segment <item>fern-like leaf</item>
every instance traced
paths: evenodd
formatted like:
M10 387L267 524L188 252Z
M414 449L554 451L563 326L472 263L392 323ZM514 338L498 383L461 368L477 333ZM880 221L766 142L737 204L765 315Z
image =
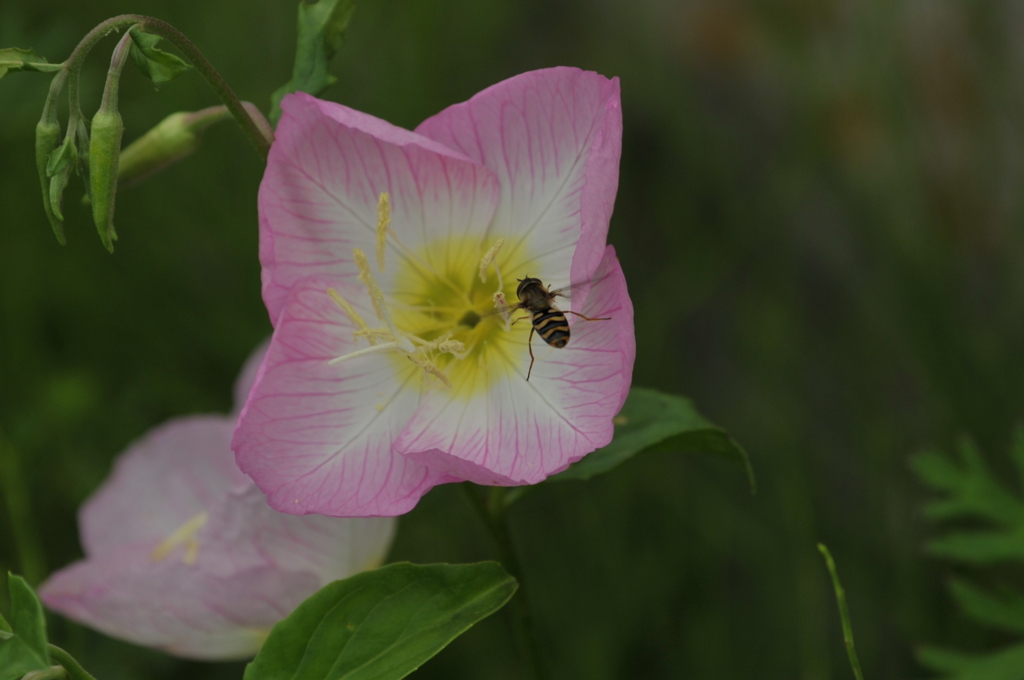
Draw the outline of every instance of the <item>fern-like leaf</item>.
M959 461L955 461L938 452L927 452L914 458L911 465L924 484L945 494L942 498L928 503L924 509L927 516L937 520L966 519L981 520L988 525L975 529L955 529L930 542L927 547L932 554L972 565L986 565L998 562L1024 562L1024 497L995 476L974 444L966 440L959 446ZM1024 680L1024 641L1017 645L987 653L973 654L935 647L925 647L918 650L918 660L925 666L943 675L946 680ZM985 626L1007 632L1024 634L1024 593L1008 586L989 590L963 579L952 579L950 585L951 593L968 617ZM1024 488L1024 429L1018 428L1010 454Z

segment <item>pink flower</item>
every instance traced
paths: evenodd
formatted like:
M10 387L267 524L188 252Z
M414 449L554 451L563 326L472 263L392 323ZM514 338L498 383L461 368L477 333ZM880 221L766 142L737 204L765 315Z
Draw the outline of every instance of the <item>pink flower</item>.
M622 272L606 237L616 191L621 140L619 81L573 68L554 68L515 76L435 115L410 132L368 115L303 94L287 96L259 196L263 296L276 330L231 442L238 462L280 511L341 516L387 516L405 513L435 484L464 480L491 485L534 484L608 443L630 384L635 348L631 306ZM536 361L528 382L530 320L508 327L504 311L516 298L517 278L536 277L554 289L572 284L571 298L557 301L562 310L610 320L586 321L570 314L571 342L560 350L532 337Z
M78 518L86 558L52 575L39 591L43 602L51 609L115 637L194 659L230 659L254 656L273 625L326 583L379 565L388 549L394 532L394 520L287 516L270 509L261 491L235 466L229 445L236 417L210 415L180 418L156 428L134 444L117 460L112 476L84 503ZM235 392L245 396L265 347L248 360Z

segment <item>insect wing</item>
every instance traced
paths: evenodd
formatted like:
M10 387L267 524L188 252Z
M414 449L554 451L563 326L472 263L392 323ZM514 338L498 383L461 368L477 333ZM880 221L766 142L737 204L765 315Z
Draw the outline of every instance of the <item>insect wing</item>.
M610 275L611 271L597 278L576 282L560 288L549 290L549 295L571 300L574 296L579 297L590 291L588 290L598 284Z
M557 297L572 301L573 296L580 297L585 297L591 288L599 283L611 273L609 272L593 280L576 282L556 289L549 289L548 294L553 298ZM526 305L520 301L513 303L509 302L508 307L508 312L511 313L520 310L525 309ZM496 309L480 315L482 319L489 318L503 311ZM558 305L557 300L552 300L553 305Z

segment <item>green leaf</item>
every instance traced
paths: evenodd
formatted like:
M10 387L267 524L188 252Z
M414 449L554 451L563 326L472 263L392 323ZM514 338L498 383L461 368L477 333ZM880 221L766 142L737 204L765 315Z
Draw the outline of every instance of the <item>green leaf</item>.
M43 57L37 56L32 49L8 48L0 49L0 79L10 72L21 71L54 72L63 68L63 64L51 64Z
M410 674L468 628L504 605L516 590L517 584L495 561L465 565L417 565L398 563L329 584L305 601L290 615L275 626L256 658L246 668L243 680L396 680Z
M132 38L131 56L139 70L157 86L161 84L172 80L193 67L177 56L156 48L156 44L161 40L159 36L141 31L136 27L132 27L129 32Z
M1008 559L1024 560L1024 504L1018 496L999 483L976 448L970 441L965 440L959 445L960 464L937 452L928 452L911 459L912 466L924 483L938 490L947 492L945 498L926 504L925 514L936 519L979 518L994 524L992 528L953 531L929 543L928 549L934 554L976 564L985 564Z
M1002 630L1024 633L1024 593L1014 590L1007 589L997 595L982 589L965 580L955 579L950 582L950 591L966 614L980 623Z
M910 463L924 483L936 489L949 492L946 499L929 503L925 508L927 516L938 519L946 519L956 517L976 517L990 520L998 524L1010 526L1024 523L1024 503L996 481L981 455L970 441L964 440L959 447L961 462L960 466L937 452L929 452L916 456Z
M69 168L73 169L78 161L78 155L77 148L74 136L68 135L65 138L61 145L52 152L49 157L46 168L46 174L51 177Z
M547 481L583 480L609 471L641 452L701 452L719 455L735 460L744 466L752 492L756 491L756 480L746 451L722 429L707 421L695 408L689 399L644 388L632 388L621 411L615 419L616 427L613 441L607 446L588 455L559 474L549 477Z
M317 95L337 80L329 72L329 62L341 45L355 8L353 0L320 0L312 4L301 2L298 9L298 32L295 61L291 80L274 92L271 99L271 120L275 125L281 115L280 102L286 94L299 91Z
M1024 426L1018 425L1015 429L1014 436L1011 448L1011 456L1017 469L1019 475L1021 488L1024 488Z
M935 452L923 453L912 460L912 466L924 483L945 493L945 497L926 506L926 514L937 519L981 519L992 525L988 527L953 530L929 543L928 548L933 553L961 561L982 564L1010 560L1024 563L1024 504L1018 494L1007 488L990 470L978 450L967 440L959 446L959 463ZM1013 647L982 654L968 654L940 648L922 648L918 654L921 663L945 674L948 680L1024 680L1024 643ZM1024 633L1024 594L1012 587L990 592L964 580L954 579L950 585L952 594L968 616L987 626L1005 631ZM1024 439L1018 429L1011 452L1012 459L1024 478Z
M933 647L925 647L918 650L917 656L921 664L938 672L947 673L946 680L1024 680L1024 644L989 654L969 654Z
M1020 526L1011 531L955 531L928 543L928 549L932 554L974 564L984 565L1007 560L1024 561L1024 526Z
M9 630L0 631L0 680L16 680L31 671L49 668L50 664L44 618L42 607L34 591L21 577L9 573L8 580L11 603L11 619L9 623L4 622Z
M64 218L62 212L62 197L69 180L71 173L78 166L79 156L74 135L68 135L62 144L49 155L45 173L50 177L49 192L49 200L52 212L57 219L63 222Z

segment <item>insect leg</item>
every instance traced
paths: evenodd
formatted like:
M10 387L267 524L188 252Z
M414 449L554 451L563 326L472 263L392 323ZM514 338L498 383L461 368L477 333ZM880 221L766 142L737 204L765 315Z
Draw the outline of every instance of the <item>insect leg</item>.
M531 327L530 335L528 341L529 353L531 357L531 362L529 367L528 374L526 380L529 381L530 376L532 372L532 367L534 364L535 358L532 349L532 338L535 331L535 327Z
M591 318L575 312L568 310L561 310L565 313L575 315L588 321L609 320L612 318L610 317Z
M528 319L532 318L529 316L524 316L516 319L512 321L510 325L513 325L519 321Z

